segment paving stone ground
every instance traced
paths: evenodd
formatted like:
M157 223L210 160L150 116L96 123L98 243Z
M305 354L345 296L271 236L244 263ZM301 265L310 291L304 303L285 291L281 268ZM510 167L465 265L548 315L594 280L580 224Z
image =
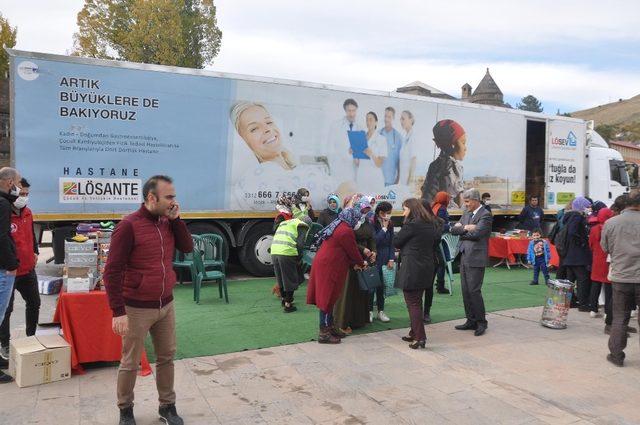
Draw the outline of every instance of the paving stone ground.
M400 338L404 332L399 330L349 337L339 346L330 346L308 343L176 361L177 405L187 424L556 424L640 424L640 352L637 335L630 340L624 369L606 363L607 337L603 333L603 321L572 310L569 317L570 327L565 330L551 330L539 326L540 308L528 308L489 314L489 331L482 337L453 329L453 321L428 326L428 350L410 350ZM4 424L117 424L117 413L115 405L116 367L92 370L63 382L22 389L12 384L0 387L0 422ZM138 424L158 424L154 376L138 379L135 412Z

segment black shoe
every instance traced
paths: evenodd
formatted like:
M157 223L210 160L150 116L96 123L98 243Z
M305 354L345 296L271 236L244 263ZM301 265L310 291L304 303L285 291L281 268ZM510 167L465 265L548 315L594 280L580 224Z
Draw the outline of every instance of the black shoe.
M456 325L455 328L457 330L476 330L478 327L478 325L469 321L468 321L461 325Z
M586 306L579 306L578 309L578 311L583 312L589 312L591 311L590 307Z
M178 415L176 410L175 403L170 405L162 406L161 405L158 412L160 416L160 420L164 422L169 425L183 425L184 423L183 419Z
M431 314L424 314L423 319L423 323L428 324L432 322L430 315Z
M440 294L450 294L450 291L446 288L443 286L437 288L437 293Z
M284 313L289 313L297 311L297 307L293 306L295 305L289 304L290 305L285 304L283 309Z
M409 348L413 349L424 348L425 348L426 344L426 340L422 340L424 341L416 341L409 345Z
M13 378L11 376L0 371L0 384L3 384L13 382Z
M130 407L126 408L120 409L120 416L119 425L136 425L136 422L133 413L133 407Z
M623 359L618 359L614 357L613 356L612 354L608 354L607 356L607 360L611 363L618 367L623 367Z
M630 333L637 333L637 329L633 327L629 326L627 326L627 332Z
M486 331L487 329L487 325L485 324L479 324L477 327L477 328L474 333L475 336L479 336L483 335Z
M412 336L408 335L406 336L401 337L402 340L408 342L414 342L415 340Z
M8 369L8 363L9 363L8 359L3 359L5 358L0 357L0 369Z
M538 285L539 283L535 281L532 281L528 284L531 285Z

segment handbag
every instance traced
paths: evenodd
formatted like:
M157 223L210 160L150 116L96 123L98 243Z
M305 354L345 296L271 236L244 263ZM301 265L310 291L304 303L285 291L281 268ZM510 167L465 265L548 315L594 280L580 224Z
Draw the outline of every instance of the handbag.
M377 288L382 286L382 283L377 267L369 267L359 271L357 273L360 290L365 291L371 291Z
M389 297L397 294L397 290L394 286L396 274L396 267L395 262L393 266L390 270L386 265L382 267L382 273L384 288L384 293L385 297Z

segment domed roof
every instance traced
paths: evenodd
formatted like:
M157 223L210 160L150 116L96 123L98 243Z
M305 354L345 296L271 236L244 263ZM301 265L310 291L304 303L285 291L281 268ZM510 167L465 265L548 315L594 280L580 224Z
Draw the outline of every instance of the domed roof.
M497 94L502 95L502 93L500 89L490 74L488 67L486 73L486 74L478 85L473 93L473 96L490 94L493 95Z

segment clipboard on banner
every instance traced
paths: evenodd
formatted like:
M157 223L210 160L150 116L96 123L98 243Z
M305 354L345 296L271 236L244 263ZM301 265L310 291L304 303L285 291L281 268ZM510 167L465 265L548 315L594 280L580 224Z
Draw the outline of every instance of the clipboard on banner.
M347 131L348 136L351 149L353 153L352 155L354 159L371 159L363 151L368 148L368 144L365 131Z

